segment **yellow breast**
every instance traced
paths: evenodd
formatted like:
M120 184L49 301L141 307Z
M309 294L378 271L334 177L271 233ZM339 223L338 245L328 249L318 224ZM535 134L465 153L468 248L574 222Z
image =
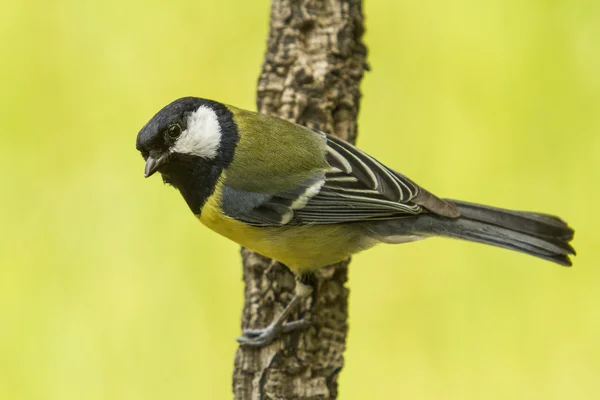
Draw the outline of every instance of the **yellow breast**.
M209 198L203 208L199 219L205 226L239 244L268 257L283 263L295 272L313 270L342 260L357 252L372 246L375 242L365 239L356 225L314 225L271 227L255 227L236 220L223 214L218 200L219 196L215 194ZM220 192L221 188L217 187L216 193Z

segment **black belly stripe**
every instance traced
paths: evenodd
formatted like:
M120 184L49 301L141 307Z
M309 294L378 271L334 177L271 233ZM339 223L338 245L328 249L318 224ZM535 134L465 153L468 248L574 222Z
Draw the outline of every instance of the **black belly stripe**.
M201 157L183 154L174 154L169 162L161 171L164 182L177 188L180 192L193 213L199 215L203 206L207 200L214 192L219 177L223 168L208 161Z

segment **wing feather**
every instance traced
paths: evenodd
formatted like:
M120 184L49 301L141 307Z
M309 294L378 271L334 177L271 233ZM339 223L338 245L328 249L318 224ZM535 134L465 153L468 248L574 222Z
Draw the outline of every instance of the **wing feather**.
M250 224L262 226L279 225L328 224L345 223L372 220L392 219L415 215L426 211L422 206L420 199L424 198L434 205L442 201L421 188L408 178L389 168L352 145L338 138L316 131L326 143L325 158L330 167L325 170L315 172L314 176L297 184L294 189L271 195L245 192L231 188L223 191L223 209L229 215Z

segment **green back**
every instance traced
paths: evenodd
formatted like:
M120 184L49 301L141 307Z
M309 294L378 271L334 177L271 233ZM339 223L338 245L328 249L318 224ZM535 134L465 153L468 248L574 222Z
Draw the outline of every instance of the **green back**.
M234 113L234 120L237 125L240 137L234 158L226 173L227 184L240 190L267 193L275 193L292 189L299 183L308 179L329 167L325 157L326 146L324 140L314 131L296 124L274 117L267 116L230 106L226 106Z

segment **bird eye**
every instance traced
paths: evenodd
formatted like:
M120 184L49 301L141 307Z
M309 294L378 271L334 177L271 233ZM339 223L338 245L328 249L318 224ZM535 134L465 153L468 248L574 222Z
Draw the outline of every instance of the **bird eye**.
M179 137L181 133L181 126L178 124L173 124L168 127L167 132L168 136L172 139L175 139Z

